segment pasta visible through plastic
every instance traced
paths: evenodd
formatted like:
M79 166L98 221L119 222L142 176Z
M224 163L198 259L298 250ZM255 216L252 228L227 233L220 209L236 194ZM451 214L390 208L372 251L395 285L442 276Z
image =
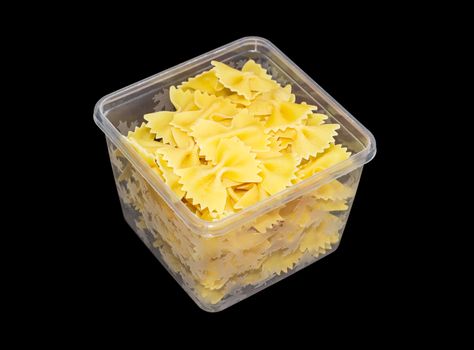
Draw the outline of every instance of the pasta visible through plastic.
M218 220L252 206L350 157L350 152L336 141L339 124L327 123L328 116L318 111L316 106L297 100L290 85L282 86L272 79L265 69L254 61L249 59L240 71L220 62L212 61L213 68L169 89L169 98L175 110L155 112L143 115L145 122L129 131L126 139L139 155L168 186L171 192L201 219L209 221ZM339 240L345 213L355 192L353 185L334 180L281 207L271 210L236 229L218 237L202 237L191 231L177 219L165 202L133 168L119 152L110 152L114 167L120 172L117 184L122 201L132 207L140 214L135 224L140 231L149 232L154 238L153 246L158 249L165 263L184 280L203 302L214 304L247 285L256 285L305 265L332 250Z

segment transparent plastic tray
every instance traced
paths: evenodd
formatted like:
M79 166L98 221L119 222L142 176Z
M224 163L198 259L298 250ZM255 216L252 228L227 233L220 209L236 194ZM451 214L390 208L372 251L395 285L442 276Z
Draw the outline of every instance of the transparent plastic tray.
M222 310L280 280L336 250L347 220L364 164L371 160L376 152L375 140L371 133L268 40L257 37L246 37L231 43L110 94L99 100L94 111L94 120L106 136L111 162L119 196L126 221L175 279L202 309L213 312ZM318 106L318 113L328 114L328 123L338 123L341 127L335 140L353 153L350 158L233 215L211 222L199 218L183 203L123 139L129 130L142 123L144 114L161 110L174 110L168 95L170 87L211 68L211 60L218 60L239 69L249 59L253 59L264 67L280 85L291 84L297 100ZM266 230L260 228L273 219L276 224ZM331 198L341 198L345 205L331 203Z

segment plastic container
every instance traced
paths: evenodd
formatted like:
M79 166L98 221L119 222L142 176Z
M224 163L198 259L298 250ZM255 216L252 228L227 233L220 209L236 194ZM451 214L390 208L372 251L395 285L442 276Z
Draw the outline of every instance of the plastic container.
M338 247L364 165L373 158L376 152L375 140L370 132L277 48L267 40L257 37L246 37L212 51L103 97L97 104L94 111L94 120L106 136L114 175L125 219L163 265L190 296L202 309L213 312L222 310L277 282L329 254ZM210 60L217 60L238 68L250 57L259 63L282 85L291 84L297 99L319 107L319 112L329 115L328 121L340 124L336 141L352 152L351 157L236 214L211 222L199 218L189 210L126 142L123 137L134 125L141 124L144 114L160 110L173 110L168 97L168 88L211 68ZM275 226L265 229L266 223L273 220Z

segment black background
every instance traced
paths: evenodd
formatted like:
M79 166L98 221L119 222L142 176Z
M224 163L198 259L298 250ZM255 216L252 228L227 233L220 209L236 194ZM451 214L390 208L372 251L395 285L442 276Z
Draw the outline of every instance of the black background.
M152 13L143 21L133 13L112 15L106 23L99 17L87 17L87 23L62 20L56 30L68 27L68 40L56 42L60 49L51 63L59 63L54 70L63 76L57 86L65 108L73 111L62 121L80 141L69 145L75 160L64 159L60 167L69 177L57 189L65 205L61 209L63 225L52 255L48 257L55 287L48 291L50 305L60 310L58 319L83 318L99 332L101 324L143 328L144 334L153 334L154 326L215 329L223 326L234 337L237 326L244 332L275 324L275 332L297 331L309 325L303 318L313 320L326 333L367 320L381 332L392 333L394 329L384 326L385 322L408 315L405 326L415 331L417 319L432 312L425 296L426 261L414 255L415 245L413 235L419 223L412 221L409 225L403 218L415 216L416 201L406 200L406 172L401 170L400 139L404 137L402 124L395 122L410 104L418 84L412 74L408 85L407 78L415 70L419 76L425 63L418 54L433 38L423 30L412 31L416 17L379 16L355 17L349 12L343 17L338 14L302 21L290 13L278 12L279 21L253 20L237 25L234 18L212 22L200 20L198 15L190 15L187 33L177 32L172 10L166 10L158 23ZM249 35L261 36L270 40L373 133L377 142L378 154L364 169L354 205L340 245L336 252L299 272L220 313L210 314L199 309L154 257L124 221L114 183L103 133L95 125L92 118L93 107L102 96L234 40ZM71 235L68 229L72 223L77 233ZM76 184L72 189L68 185L72 180Z

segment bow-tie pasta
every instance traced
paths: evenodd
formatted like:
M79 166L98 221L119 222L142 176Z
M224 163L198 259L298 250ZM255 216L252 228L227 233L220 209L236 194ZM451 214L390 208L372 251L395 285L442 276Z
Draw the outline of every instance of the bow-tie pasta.
M309 178L315 174L349 158L350 154L344 146L335 143L339 124L327 123L328 116L320 112L316 106L296 99L291 85L281 86L262 66L249 59L240 71L221 62L211 61L213 68L170 88L169 99L176 109L145 114L143 123L128 132L127 140L137 153L169 187L170 191L198 217L208 221L215 221L239 212ZM124 202L131 205L138 213L135 226L150 233L155 237L152 245L157 248L170 269L179 274L188 286L194 290L203 302L213 304L249 285L259 285L278 275L309 263L330 251L338 243L344 220L340 213L346 211L355 192L352 183L334 180L278 208L269 208L268 212L223 235L207 237L197 234L178 221L171 209L119 152L113 151L113 165L121 172L119 179L119 192Z

